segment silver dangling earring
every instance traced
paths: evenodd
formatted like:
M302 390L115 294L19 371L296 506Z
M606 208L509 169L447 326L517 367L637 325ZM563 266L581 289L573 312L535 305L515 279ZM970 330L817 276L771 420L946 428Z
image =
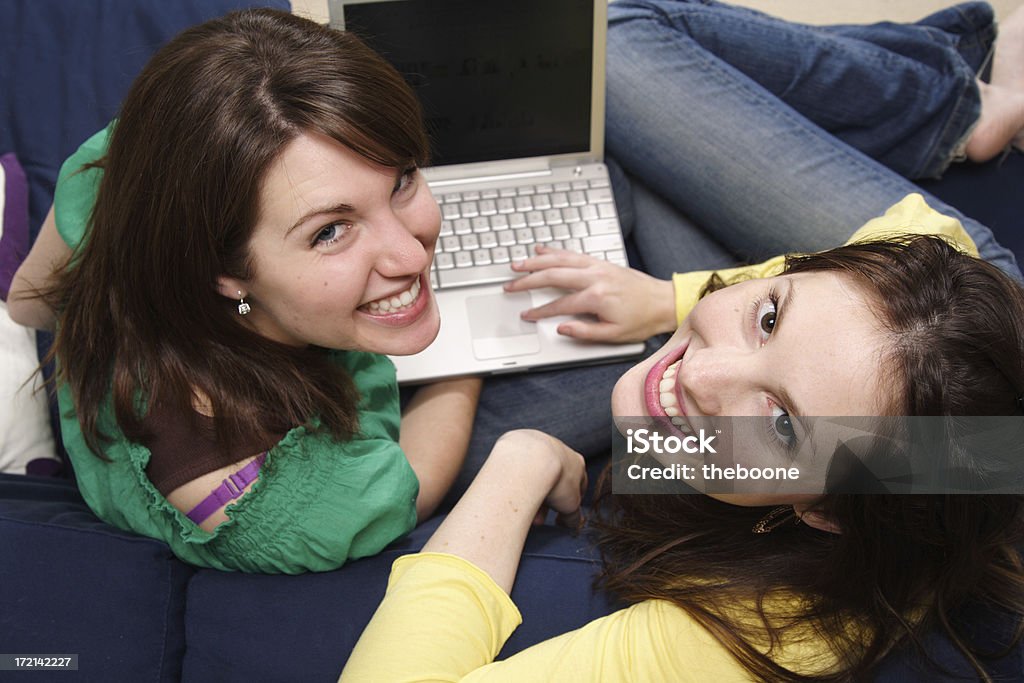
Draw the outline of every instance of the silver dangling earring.
M239 315L245 316L250 313L251 309L250 305L247 303L245 301L241 291L238 291L238 295L240 300L237 308Z

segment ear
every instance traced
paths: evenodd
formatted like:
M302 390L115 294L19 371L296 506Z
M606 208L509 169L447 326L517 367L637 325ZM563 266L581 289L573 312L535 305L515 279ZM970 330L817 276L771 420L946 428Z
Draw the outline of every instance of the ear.
M813 528L830 533L837 534L842 534L842 529L833 520L821 512L800 504L794 504L794 511L800 520L804 523Z
M247 295L247 288L245 283L241 280L237 278L222 275L217 277L217 292L228 299L237 300Z

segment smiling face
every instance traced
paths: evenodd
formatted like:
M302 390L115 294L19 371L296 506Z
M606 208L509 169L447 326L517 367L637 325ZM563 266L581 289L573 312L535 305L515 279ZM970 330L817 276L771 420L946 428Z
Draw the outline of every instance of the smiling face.
M439 328L439 316L429 283L429 271L440 226L440 212L422 176L414 169L396 169L374 164L337 142L322 135L306 133L292 140L269 168L261 188L259 218L248 246L253 276L247 279L219 277L220 294L235 299L240 290L252 310L243 320L263 336L290 345L316 345L334 349L361 350L400 355L416 353L432 342Z
M736 450L748 464L779 465L799 450L824 452L829 439L834 446L835 434L827 435L807 429L800 416L872 416L886 413L891 390L881 366L887 341L863 292L846 278L830 272L810 272L738 283L705 296L662 349L623 375L613 391L612 410L615 417L668 417L687 434L714 424L719 416L750 416L763 418L763 428L751 429L741 444L736 436ZM774 499L734 501L746 504L770 504L778 501Z

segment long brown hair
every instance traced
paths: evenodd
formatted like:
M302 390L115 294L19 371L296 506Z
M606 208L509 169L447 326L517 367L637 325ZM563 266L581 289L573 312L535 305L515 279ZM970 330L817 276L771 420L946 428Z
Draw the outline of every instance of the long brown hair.
M428 152L418 101L398 73L355 37L278 10L239 11L186 30L157 52L132 85L113 128L96 199L86 238L48 297L60 314L53 352L59 361L60 380L69 384L85 437L93 451L102 455L98 416L112 389L116 419L123 432L134 441L143 435L138 398L155 397L175 409L189 411L197 394L209 399L219 441L226 444L242 435L269 434L314 418L339 438L348 438L358 429L356 388L321 348L289 348L246 329L232 309L236 303L217 294L216 281L221 274L248 280L255 272L247 247L257 219L261 184L268 167L288 142L305 131L325 134L373 162L400 169L425 163Z
M772 681L862 681L901 640L921 644L926 633L937 630L946 634L983 679L988 679L980 659L1003 653L983 651L955 626L955 614L975 600L1016 615L1015 643L1020 640L1024 600L1024 568L1016 548L1024 538L1024 497L1011 495L825 495L817 508L843 530L839 535L791 524L759 536L750 530L769 508L735 506L700 495L612 495L606 478L594 527L605 564L600 583L626 600L664 599L678 605L719 639L754 678ZM896 415L1019 415L1018 398L1024 384L1024 289L995 267L963 254L938 237L914 237L882 242L849 245L831 251L787 259L787 273L827 271L844 273L869 293L893 345L885 366L894 376ZM822 639L838 661L797 673L773 658L771 648L807 636ZM947 420L949 442L960 440L957 420Z

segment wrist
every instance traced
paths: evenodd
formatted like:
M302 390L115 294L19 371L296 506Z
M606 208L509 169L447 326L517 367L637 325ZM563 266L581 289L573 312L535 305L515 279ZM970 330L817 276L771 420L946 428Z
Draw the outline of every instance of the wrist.
M652 295L650 300L655 302L652 324L651 336L664 333L673 333L677 328L677 320L674 282L670 280L653 279Z
M537 508L561 477L563 464L558 452L552 448L547 435L537 435L528 431L509 432L499 438L495 444L486 464L494 464L495 469L499 469L509 485L522 484L536 499Z

